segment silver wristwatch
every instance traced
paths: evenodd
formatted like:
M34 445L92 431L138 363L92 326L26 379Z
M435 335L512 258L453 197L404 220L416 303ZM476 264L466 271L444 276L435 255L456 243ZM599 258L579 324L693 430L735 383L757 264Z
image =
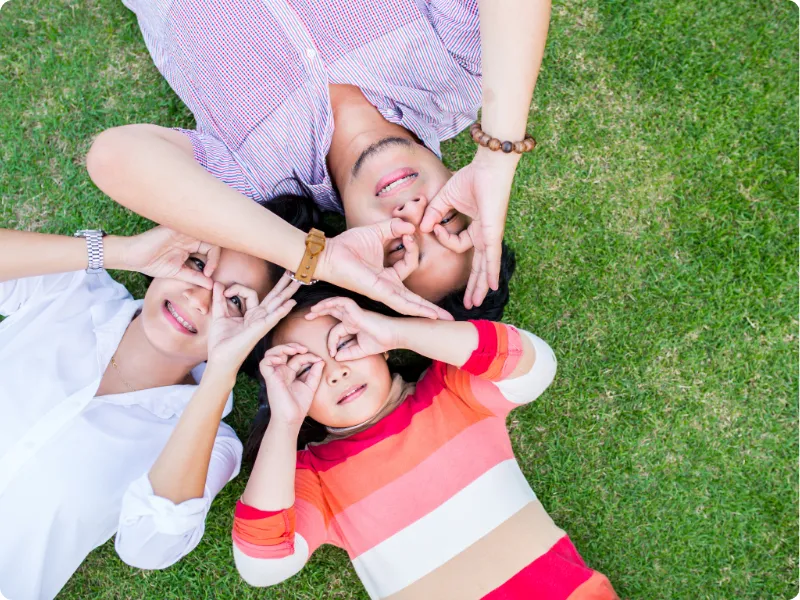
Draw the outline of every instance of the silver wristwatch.
M101 230L77 230L74 235L76 237L82 237L86 240L88 255L88 264L86 272L90 274L94 274L102 272L104 268L103 238L107 235L105 231Z

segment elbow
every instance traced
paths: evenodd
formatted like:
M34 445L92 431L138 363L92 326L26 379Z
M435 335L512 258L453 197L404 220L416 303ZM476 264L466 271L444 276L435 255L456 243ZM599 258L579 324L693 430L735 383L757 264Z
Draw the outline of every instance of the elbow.
M136 127L136 125L129 125L105 130L96 137L92 144L86 157L86 166L90 177L97 187L109 196L113 194L114 184L124 160L125 139L128 135L128 128Z
M293 576L301 570L305 563L304 557L297 553L281 558L258 558L247 555L234 542L233 547L234 561L240 577L250 586L263 588L279 584Z

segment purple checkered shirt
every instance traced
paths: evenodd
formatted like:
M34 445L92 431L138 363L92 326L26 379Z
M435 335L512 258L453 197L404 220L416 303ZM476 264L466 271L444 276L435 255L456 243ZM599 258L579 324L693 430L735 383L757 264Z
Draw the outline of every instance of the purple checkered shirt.
M197 130L182 130L191 140L196 160L215 177L255 200L263 201L278 193L297 190L286 180L295 173L311 190L322 209L343 211L325 164L333 130L328 84L355 84L387 120L411 130L431 151L440 154L439 142L454 136L476 119L481 100L481 53L477 0L123 0L136 13L143 36L157 67L196 118Z

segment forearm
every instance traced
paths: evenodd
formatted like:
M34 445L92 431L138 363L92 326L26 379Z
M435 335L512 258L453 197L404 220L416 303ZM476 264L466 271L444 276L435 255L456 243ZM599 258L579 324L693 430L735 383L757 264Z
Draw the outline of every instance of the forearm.
M543 56L549 25L551 4L550 0L479 0L480 24L482 48L482 82L483 90L482 113L482 128L487 133L502 140L516 141L523 139L526 129L531 100Z
M255 464L242 497L243 503L263 511L276 511L289 508L294 504L295 498L294 488L297 454L296 449L298 431L294 427L270 421L263 439Z
M75 271L88 268L88 255L86 239L68 236L47 234L0 229L0 248L4 249L0 255L0 281L7 281L20 278ZM124 238L113 236L107 236L103 239L104 251L104 263L107 268L124 269Z
M207 242L256 256L293 271L299 264L305 249L305 233L293 227L263 207L216 179L194 161L190 142L180 133L155 126L135 125L108 130L97 138L87 158L87 168L95 184L115 201L152 220Z
M217 373L213 371L213 366L209 365L198 387L180 418L166 445L149 472L149 478L154 493L177 504L193 498L203 497L206 483L211 455L224 408L235 381L235 373Z
M392 318L392 326L396 330L397 344L398 348L410 350L427 358L460 367L467 361L472 353L478 347L478 334L474 326L468 322L460 322L414 318Z

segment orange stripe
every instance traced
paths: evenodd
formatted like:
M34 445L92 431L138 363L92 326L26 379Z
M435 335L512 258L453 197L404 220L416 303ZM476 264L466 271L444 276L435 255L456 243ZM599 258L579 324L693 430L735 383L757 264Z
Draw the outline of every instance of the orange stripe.
M337 515L335 521L337 528L348 541L348 551L355 558L416 521L441 505L500 462L514 457L503 419L484 419L467 429L433 453L416 467ZM413 493L413 502L408 502L409 493ZM375 515L383 515L377 520Z
M568 596L567 600L620 600L610 582L603 574L595 571L589 579L583 583Z
M400 434L389 437L330 469L318 474L331 502L330 509L333 515L337 515L350 506L392 482L418 465L434 452L467 428L490 415L486 410L484 414L479 414L448 390L442 390L431 406L414 415L411 426L414 431L413 436L408 435L407 430Z
M277 514L261 519L247 519L235 518L233 528L233 537L239 540L261 546L277 545L285 542L293 536L295 525L295 509L292 507Z

